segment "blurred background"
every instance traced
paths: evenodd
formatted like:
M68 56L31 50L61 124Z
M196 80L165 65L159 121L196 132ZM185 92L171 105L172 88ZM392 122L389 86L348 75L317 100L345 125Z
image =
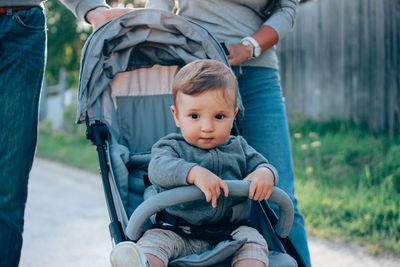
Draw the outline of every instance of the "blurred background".
M281 81L289 119L296 180L296 194L299 200L299 207L306 219L308 233L320 238L335 239L363 244L371 254L400 256L400 57L400 0L315 0L300 2L297 13L296 24L292 32L278 44L281 72ZM57 1L47 1L45 5L47 16L48 38L47 64L41 102L39 137L37 156L48 158L91 171L98 171L96 151L85 138L85 127L74 124L81 52L85 41L92 31L90 25L77 21L70 11ZM106 1L112 6L142 7L145 1L115 1Z

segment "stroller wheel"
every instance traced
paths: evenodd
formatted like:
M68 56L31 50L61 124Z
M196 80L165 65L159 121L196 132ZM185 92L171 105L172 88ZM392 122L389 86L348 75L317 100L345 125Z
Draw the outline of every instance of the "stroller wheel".
M146 257L139 247L133 242L126 241L118 244L113 248L110 255L110 259L112 267L128 267L132 266L139 267L151 267L147 261Z

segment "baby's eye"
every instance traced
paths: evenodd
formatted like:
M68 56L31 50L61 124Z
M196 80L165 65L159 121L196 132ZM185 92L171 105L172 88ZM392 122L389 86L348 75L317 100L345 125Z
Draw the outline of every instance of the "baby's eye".
M198 119L199 117L199 115L197 114L190 114L190 117L193 119Z
M220 120L224 118L225 116L221 114L217 114L216 116L215 114L215 118L218 120Z

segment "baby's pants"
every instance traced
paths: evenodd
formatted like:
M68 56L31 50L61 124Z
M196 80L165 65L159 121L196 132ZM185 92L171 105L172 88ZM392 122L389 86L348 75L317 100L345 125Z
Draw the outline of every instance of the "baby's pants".
M213 248L213 245L208 241L200 239L188 238L184 236L181 236L172 231L163 229L152 229L147 231L137 243L144 253L152 254L162 260L166 267L170 259L171 260L192 254L204 252ZM266 241L256 229L246 226L240 226L231 233L234 240L238 240L247 239L247 241L234 255L232 261L232 265L238 261L244 259L255 259L265 263L268 267L268 249Z

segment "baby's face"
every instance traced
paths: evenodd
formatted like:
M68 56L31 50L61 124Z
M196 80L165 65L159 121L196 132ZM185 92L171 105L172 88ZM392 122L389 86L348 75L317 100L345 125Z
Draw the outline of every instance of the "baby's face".
M181 129L182 134L186 141L192 145L205 149L210 149L225 143L230 135L231 130L237 110L235 106L235 100L233 94L228 93L224 94L221 89L213 89L197 95L189 95L178 93L176 101L176 106L171 107L175 122L177 127Z

